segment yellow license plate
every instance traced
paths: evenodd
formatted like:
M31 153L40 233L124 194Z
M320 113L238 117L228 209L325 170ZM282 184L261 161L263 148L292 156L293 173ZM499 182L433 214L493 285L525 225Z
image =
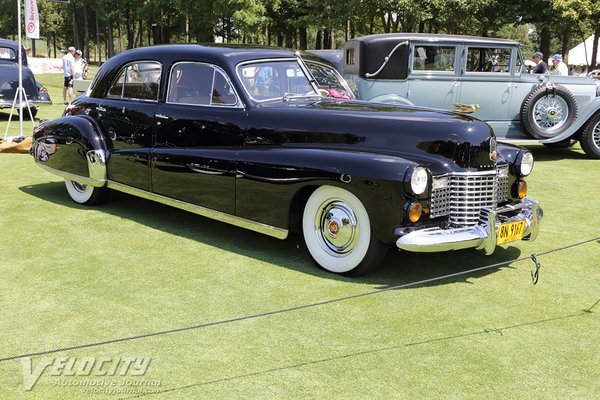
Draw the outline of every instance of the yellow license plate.
M498 232L497 239L497 243L501 244L514 241L521 239L524 231L525 225L525 220L510 222L501 224Z

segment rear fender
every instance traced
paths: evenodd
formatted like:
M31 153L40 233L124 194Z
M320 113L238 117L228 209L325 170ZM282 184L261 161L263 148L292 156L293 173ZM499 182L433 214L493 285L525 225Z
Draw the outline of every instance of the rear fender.
M45 122L35 128L33 137L34 141L31 152L37 164L51 172L64 178L84 184L100 187L105 186L107 179L106 164L108 156L107 146L100 128L90 116L67 116L61 118Z

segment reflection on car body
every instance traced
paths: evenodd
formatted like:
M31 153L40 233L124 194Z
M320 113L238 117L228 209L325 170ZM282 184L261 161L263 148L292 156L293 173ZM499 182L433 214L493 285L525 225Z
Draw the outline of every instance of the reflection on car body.
M59 119L41 124L36 130L32 154L37 164L65 179L68 193L75 202L92 205L105 200L108 188L122 191L283 239L291 232L300 232L315 263L332 272L350 275L364 274L379 265L390 246L406 251L427 252L474 248L491 255L498 244L536 239L542 214L538 202L527 197L526 178L534 165L531 152L517 146L498 144L488 125L474 118L455 113L353 100L350 88L330 64L314 55L296 53L288 50L188 45L172 45L129 50L106 61L96 76L87 95L76 98ZM155 71L140 82L141 70ZM331 96L332 90L346 98ZM56 146L53 153L47 150L48 145Z

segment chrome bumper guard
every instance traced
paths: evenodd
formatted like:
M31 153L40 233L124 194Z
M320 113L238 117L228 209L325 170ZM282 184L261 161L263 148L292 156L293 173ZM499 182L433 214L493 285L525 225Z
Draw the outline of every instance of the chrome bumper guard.
M442 229L437 227L424 229L411 232L402 236L397 240L396 244L399 249L415 252L437 252L473 248L484 251L488 256L493 253L497 245L497 235L501 223L513 222L521 220L525 220L525 229L521 240L535 240L538 234L540 221L543 217L543 211L538 201L525 198L521 204L505 206L495 209L485 208L481 211L479 223L474 226L460 228ZM519 213L510 217L502 215L514 211ZM398 228L395 233L400 234L402 228Z

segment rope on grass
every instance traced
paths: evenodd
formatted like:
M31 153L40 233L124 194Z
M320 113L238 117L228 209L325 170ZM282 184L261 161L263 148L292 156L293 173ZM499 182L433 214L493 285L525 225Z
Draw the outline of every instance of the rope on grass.
M21 354L0 358L0 362L36 356L100 346L134 340L174 333L227 324L235 322L291 312L340 302L405 288L423 285L443 280L510 264L527 260L531 260L531 256L511 260L497 263L432 278L362 293L283 309L270 311L200 324L137 335L77 345ZM600 244L600 237L595 238L534 254L537 257L579 246L596 241Z

